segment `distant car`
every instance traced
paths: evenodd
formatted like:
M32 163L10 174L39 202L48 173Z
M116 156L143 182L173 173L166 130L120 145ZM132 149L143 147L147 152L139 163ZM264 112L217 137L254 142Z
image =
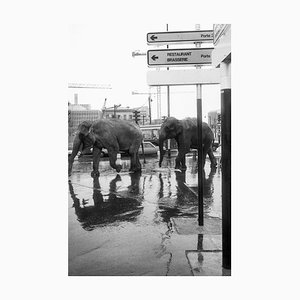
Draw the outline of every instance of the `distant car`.
M144 139L144 143L149 142L156 146L159 146L159 142L158 138L155 138L151 139Z
M158 151L156 146L152 143L148 141L144 141L143 143L144 147L144 151L145 155L157 155L157 153ZM139 155L142 155L142 147L140 147L139 150Z

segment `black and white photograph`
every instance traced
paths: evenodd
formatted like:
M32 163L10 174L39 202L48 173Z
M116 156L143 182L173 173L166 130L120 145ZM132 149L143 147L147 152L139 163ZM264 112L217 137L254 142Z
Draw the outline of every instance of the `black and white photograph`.
M230 276L231 272L231 24L167 24L140 25L138 30L131 30L131 44L123 42L121 47L104 48L100 40L105 39L115 46L115 36L119 34L118 28L107 31L87 25L70 25L70 51L73 63L68 90L68 199L69 276ZM118 64L118 59L128 68L122 68L118 74L111 72L111 64ZM122 30L126 32L126 24Z
M7 1L1 5L1 175L1 298L10 300L97 299L220 299L299 299L298 272L300 267L298 233L299 225L298 93L300 43L297 36L300 26L297 1L242 1L157 0L103 1L96 0L24 1Z

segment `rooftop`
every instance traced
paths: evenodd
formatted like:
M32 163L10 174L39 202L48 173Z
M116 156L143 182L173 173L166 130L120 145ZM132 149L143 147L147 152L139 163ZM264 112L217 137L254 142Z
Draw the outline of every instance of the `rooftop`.
M83 106L74 104L72 104L68 106L68 109L72 111L85 111L88 109Z

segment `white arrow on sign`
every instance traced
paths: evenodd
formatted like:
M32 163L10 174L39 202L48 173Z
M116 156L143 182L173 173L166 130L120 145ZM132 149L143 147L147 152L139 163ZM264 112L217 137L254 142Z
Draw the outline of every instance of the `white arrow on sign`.
M169 49L149 50L147 53L147 61L149 66L160 66L164 65L168 66L189 65L198 65L211 64L211 56L213 48L195 48L191 49Z
M178 43L199 42L213 42L213 30L204 30L202 31L181 31L159 32L153 32L147 33L147 43L149 44L162 43L160 44Z

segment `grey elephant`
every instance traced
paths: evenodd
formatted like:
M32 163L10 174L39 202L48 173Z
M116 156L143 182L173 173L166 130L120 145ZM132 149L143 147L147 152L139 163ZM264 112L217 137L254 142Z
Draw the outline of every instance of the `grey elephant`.
M161 127L159 133L159 143L160 155L159 166L161 166L165 152L163 145L165 140L173 138L176 140L178 147L178 154L175 161L176 163L175 168L177 169L186 170L185 158L185 154L189 152L191 148L197 150L198 144L197 118L188 118L181 120L179 120L173 117L168 117L164 122ZM206 155L208 154L211 162L211 167L216 167L217 163L212 150L212 144L214 140L214 136L212 131L207 123L203 122L202 125L203 154L203 167L204 167Z
M74 159L82 146L83 151L88 148L93 148L93 170L91 174L92 177L97 177L100 175L99 170L99 164L102 152L102 148L106 148L109 156L110 166L120 173L122 166L116 163L117 155L121 150L129 153L131 162L130 163L130 171L136 172L141 170L141 165L139 160L138 151L143 139L142 133L139 127L135 123L118 119L101 119L95 122L85 121L80 124L73 144L73 149L69 159L69 163L68 172L70 177L74 160Z

